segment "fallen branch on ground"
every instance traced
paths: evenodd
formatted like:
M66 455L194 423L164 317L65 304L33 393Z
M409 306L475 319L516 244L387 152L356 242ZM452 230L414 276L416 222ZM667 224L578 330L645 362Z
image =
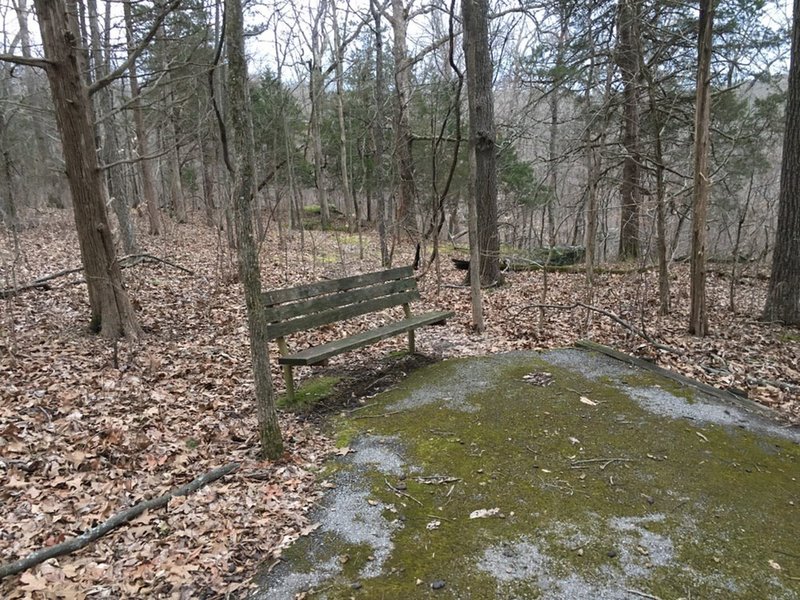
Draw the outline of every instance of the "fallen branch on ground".
M541 304L530 304L523 307L517 311L517 316L526 310L538 308L543 309L570 310L580 307L602 314L623 327L642 338L656 348L679 356L684 355L683 351L662 344L644 331L637 328L627 321L615 314L607 310L580 302L576 302L571 305Z
M240 467L239 463L229 463L199 476L189 483L174 489L166 494L159 497L141 502L113 516L104 522L78 536L56 545L34 552L26 557L0 566L0 579L19 573L50 559L77 551L90 544L114 529L126 523L142 514L148 510L161 508L167 504L171 498L190 494L210 483L234 471Z
M0 299L8 298L28 290L37 289L47 289L50 281L72 274L83 272L83 267L76 268L66 269L37 279L30 283L12 288L8 288L0 290ZM119 258L117 261L122 269L131 267L146 261L158 262L164 264L193 276L194 272L171 261L148 254L137 254L135 255L129 255ZM73 282L74 284L83 283L86 280L81 279Z

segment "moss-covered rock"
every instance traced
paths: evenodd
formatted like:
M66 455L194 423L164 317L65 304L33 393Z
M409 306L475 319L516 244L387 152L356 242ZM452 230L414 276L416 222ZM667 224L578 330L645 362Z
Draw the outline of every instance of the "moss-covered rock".
M263 582L263 598L292 598L294 593L312 590L311 598L633 598L637 597L680 598L800 598L800 436L713 401L692 390L597 355L573 350L541 354L526 353L445 362L418 371L372 406L333 422L354 452L342 459L332 480L335 487L319 515L321 532L299 542L285 554L286 562Z

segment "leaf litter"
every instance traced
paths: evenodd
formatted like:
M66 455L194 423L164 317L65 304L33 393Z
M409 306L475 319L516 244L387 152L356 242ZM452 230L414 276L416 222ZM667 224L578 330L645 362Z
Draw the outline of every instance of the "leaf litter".
M241 462L240 470L188 496L171 499L166 509L146 513L79 552L54 559L0 583L0 595L7 598L215 598L244 596L259 565L275 563L288 543L315 530L308 513L329 485L314 476L334 448L313 419L284 412L279 416L287 450L278 462L259 460L244 306L236 276L235 258L213 231L198 224L175 226L165 237L140 239L145 251L192 270L193 276L159 263L144 263L124 273L146 335L141 341L110 342L85 333L88 310L85 287L65 278L51 282L51 289L30 291L0 302L0 341L0 558L5 563L79 534L133 504L163 494L226 462ZM525 308L534 303L569 305L588 294L583 274L549 273L547 300L541 299L541 272L507 273L508 285L485 292L486 334L478 335L471 330L469 290L460 285L463 273L443 267L440 283L432 273L422 279L422 309L454 310L457 316L442 327L423 329L416 335L421 351L446 358L516 350L564 347L586 337L718 387L730 389L777 410L785 421L800 425L800 345L796 331L757 321L767 289L764 280L748 277L739 284L737 311L727 310L729 281L715 272L707 278L711 335L700 340L686 334L688 268L672 266L673 314L659 316L654 272L600 273L591 292L592 304L614 312L681 354L666 353L592 311ZM336 234L307 232L303 248L299 236L289 239L270 233L262 246L262 274L265 289L379 269L378 244L368 236L364 261L358 258L358 247L342 246ZM62 214L42 216L50 221L20 234L20 255L6 233L1 233L0 260L4 288L75 266L79 254L73 228ZM297 335L290 341L298 347L335 339L386 319L386 315L371 315L337 326ZM400 337L332 360L330 369L371 364L393 350L402 350L406 341ZM413 248L400 248L395 264L411 263ZM548 373L526 375L532 385L548 385ZM277 365L271 365L277 393L283 385ZM299 368L300 380L312 371Z

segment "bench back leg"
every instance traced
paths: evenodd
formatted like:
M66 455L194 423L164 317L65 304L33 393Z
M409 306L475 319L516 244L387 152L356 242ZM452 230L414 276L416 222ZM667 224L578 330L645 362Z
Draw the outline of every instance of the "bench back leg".
M415 353L415 332L413 329L408 332L408 346L410 355ZM409 303L405 303L403 306L404 313L406 318L411 318L412 314Z
M292 365L283 365L283 371L286 388L287 397L290 402L294 400L294 394L295 392L293 378L293 369ZM281 356L286 356L289 352L288 347L284 338L280 337L276 339Z

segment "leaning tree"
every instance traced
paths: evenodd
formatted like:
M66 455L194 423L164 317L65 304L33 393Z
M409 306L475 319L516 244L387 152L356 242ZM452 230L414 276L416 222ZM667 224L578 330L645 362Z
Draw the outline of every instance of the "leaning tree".
M139 46L121 66L89 85L82 76L86 71L85 56L80 33L78 7L74 0L35 0L34 4L40 27L45 58L5 55L0 55L0 60L42 68L48 78L64 155L66 173L73 202L73 210L91 310L90 328L106 337L138 337L141 332L133 307L126 291L117 258L105 203L104 183L97 157L91 99L92 94L104 88L123 74L151 40L166 15L177 6L179 0L160 6L152 27Z

